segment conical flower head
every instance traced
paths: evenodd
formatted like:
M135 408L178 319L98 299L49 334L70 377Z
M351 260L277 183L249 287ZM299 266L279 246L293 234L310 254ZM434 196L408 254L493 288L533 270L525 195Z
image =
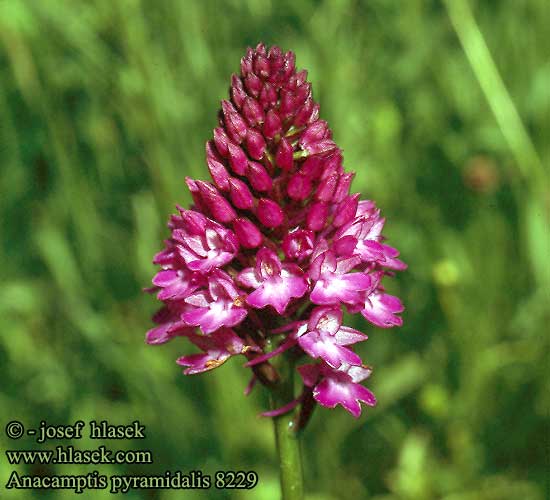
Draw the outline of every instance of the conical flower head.
M382 229L385 221L373 202L349 192L354 173L344 172L342 152L333 140L328 123L320 118L305 71L296 70L294 53L260 44L254 49L249 48L240 63L240 74L231 76L230 98L221 102L218 125L206 147L206 162L212 181L186 179L195 204L188 210L180 209L170 220L171 237L154 261L162 267L152 282L164 307L154 318L159 325L147 334L149 343L160 343L182 335L201 348L205 354L180 358L180 363L190 367L184 373L200 373L219 366L232 356L244 355L255 379L266 385L278 384L278 375L270 360L292 348L294 356L315 362L298 367L304 382L304 392L280 411L288 411L301 402L304 409L315 401L328 408L339 404L355 416L361 414L360 402L372 405L376 399L359 383L371 373L351 347L367 337L342 324L342 312L361 313L371 324L384 328L401 325L401 300L385 293L381 280L391 271L406 269L395 249L383 243ZM274 350L267 352L270 336L280 341Z

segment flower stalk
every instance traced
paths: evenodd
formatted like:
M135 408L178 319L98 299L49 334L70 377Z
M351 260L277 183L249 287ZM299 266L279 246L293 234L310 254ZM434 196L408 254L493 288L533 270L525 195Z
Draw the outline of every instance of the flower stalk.
M301 500L303 496L303 466L302 468L300 433L297 428L295 418L295 412L292 411L273 417L276 444L280 470L280 479L282 500ZM277 367L282 381L271 390L271 410L276 410L294 399L294 362L290 351L281 356Z

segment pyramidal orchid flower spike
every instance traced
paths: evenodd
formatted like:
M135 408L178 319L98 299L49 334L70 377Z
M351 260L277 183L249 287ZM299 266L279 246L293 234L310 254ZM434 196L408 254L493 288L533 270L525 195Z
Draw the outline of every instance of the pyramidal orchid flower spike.
M374 202L349 193L353 174L343 171L343 157L326 122L319 117L319 104L314 101L306 70L296 71L294 54L260 44L254 49L249 48L241 61L240 74L231 76L230 99L222 101L218 125L206 147L206 162L212 181L185 179L195 204L188 210L179 207L168 223L172 234L153 261L160 266L149 291L156 293L163 306L153 319L157 326L147 333L146 341L156 345L183 336L203 352L178 358L187 375L213 370L232 357L242 356L252 376L247 392L259 381L271 390L279 406L263 413L276 419L291 412L295 429L305 426L315 404L331 409L339 405L355 417L361 416L361 405L374 406L376 397L361 383L370 376L371 368L365 365L352 346L367 339L365 334L343 325L343 312L359 313L371 324L382 329L401 325L403 306L399 299L385 292L382 279L406 268L395 249L385 244L381 233L385 222ZM302 392L294 394L292 376L297 372L303 382Z

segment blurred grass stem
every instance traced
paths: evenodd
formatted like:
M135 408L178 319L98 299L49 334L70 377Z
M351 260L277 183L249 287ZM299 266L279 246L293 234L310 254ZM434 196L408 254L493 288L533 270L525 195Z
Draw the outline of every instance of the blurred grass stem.
M445 5L454 28L469 62L500 128L514 156L523 177L531 182L531 186L536 187L545 177L542 162L522 121L515 105L501 77L482 33L474 17L467 0L445 0Z

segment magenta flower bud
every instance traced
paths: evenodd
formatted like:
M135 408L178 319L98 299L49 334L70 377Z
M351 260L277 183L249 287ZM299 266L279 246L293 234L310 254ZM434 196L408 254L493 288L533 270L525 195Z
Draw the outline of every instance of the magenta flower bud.
M277 150L275 159L278 166L285 170L291 170L293 167L293 149L290 143L287 139L283 137L280 141Z
M207 197L216 196L220 196L219 192L216 187L211 184L211 183L200 180L193 181L195 187L198 191L201 198L204 202L205 195Z
M247 96L242 80L236 75L233 73L231 81L232 81L231 88L231 97L233 102L238 109L241 109L245 100Z
M331 155L324 158L324 163L319 180L319 186L325 181L329 180L332 177L336 176L336 185L338 182L338 178L342 170L338 155Z
M222 108L226 130L231 139L240 144L245 137L247 132L247 126L245 120L240 115L229 101L224 100L222 103Z
M246 139L246 147L250 157L256 160L261 160L264 155L266 144L262 134L252 127L248 132Z
M300 171L301 174L311 179L312 181L317 179L321 174L324 167L324 163L323 159L317 156L313 156L306 159L301 168Z
M312 188L311 179L301 173L297 173L290 178L287 188L287 191L290 198L296 200L303 200L307 198L310 193Z
M319 105L314 101L306 70L296 71L294 53L259 44L241 59L240 74L231 76L230 100L222 100L218 126L206 146L206 161L213 183L185 178L193 199L192 211L179 207L168 223L170 234L163 249L153 257L159 268L148 291L155 293L162 306L153 319L155 326L146 333L146 342L157 345L175 339L193 344L200 352L177 359L189 375L209 371L233 356L245 356L245 367L253 370L253 380L271 387L285 377L270 361L291 348L303 382L303 393L263 414L276 417L299 407L298 426L303 426L315 403L331 409L338 405L358 418L362 404L375 405L375 397L361 384L370 374L353 345L368 339L364 334L343 324L344 312L362 315L374 329L401 326L403 306L399 298L386 293L382 281L407 268L396 249L384 243L382 232L385 221L375 203L349 192L354 173L344 171L342 153L334 141L327 122L319 119Z
M224 129L220 127L214 128L214 141L216 148L218 152L222 157L227 158L229 154L228 148L228 144L230 140L226 133Z
M202 201L212 215L213 218L218 221L224 223L232 221L236 217L236 213L228 201L222 196L219 193L215 187L201 181L196 181Z
M355 174L352 172L345 172L340 175L339 181L337 186L333 195L333 202L341 202L349 193L350 187Z
M331 200L339 180L339 174L336 170L332 170L325 176L321 180L315 194L315 200L327 202Z
M259 199L256 215L259 220L262 224L268 228L274 228L280 226L284 220L284 214L280 206L275 202L265 198Z
M248 160L246 155L242 149L234 144L230 142L229 144L228 142L229 161L232 170L238 175L244 175L246 171L248 164Z
M255 50L255 57L264 56L268 55L267 54L267 50L264 43L263 42L259 42L256 47Z
M268 58L262 55L258 55L255 59L253 64L254 72L262 78L267 78L270 74L270 64Z
M326 156L326 160L324 168L321 174L321 179L322 179L329 175L332 171L336 171L340 173L343 171L342 164L343 158L341 153L339 149L337 149L329 154L331 155Z
M284 63L283 67L284 73L282 79L284 80L288 80L292 75L295 71L295 54L291 51L289 51L285 53L284 58Z
M257 191L261 192L265 192L271 190L273 183L272 179L269 175L265 168L260 164L256 162L250 161L247 170L246 175L252 187Z
M270 62L270 66L272 74L275 75L283 68L284 63L283 54L280 48L276 46L269 48L268 57Z
M247 91L251 96L255 98L259 95L262 88L262 82L260 78L254 74L249 74L244 81L244 85Z
M308 153L312 155L317 154L321 154L326 153L333 150L337 147L334 141L330 139L326 139L313 143L309 143L305 145L303 149Z
M312 113L308 121L309 124L313 123L317 120L319 119L320 107L318 103L314 103Z
M273 139L276 135L281 133L282 127L282 123L279 115L272 109L267 112L265 120L263 127L263 132L264 136L268 139Z
M233 229L241 246L251 249L259 247L263 241L263 236L260 230L249 219L243 218L238 218L233 221Z
M262 107L259 102L251 98L247 98L243 105L243 114L246 119L251 126L255 126L264 122L264 112Z
M281 101L279 109L279 113L281 117L285 119L290 116L297 110L298 104L296 97L291 91L287 91L283 90L280 96Z
M293 123L294 127L299 128L307 124L312 112L313 108L313 102L311 98L308 98L298 111L295 118Z
M335 213L332 224L336 228L340 227L349 222L354 218L357 209L359 198L359 194L355 194L347 197L338 204L336 208Z
M249 189L245 183L240 180L236 178L229 178L230 192L230 197L231 201L236 208L245 210L250 209L253 205L254 199Z
M307 228L313 231L320 231L325 225L327 221L328 215L328 207L326 203L320 202L312 204L308 212L306 220Z
M295 94L295 112L305 103L307 98L311 96L311 85L308 83L306 83L301 85L296 89Z
M202 199L199 188L196 181L186 176L185 181L187 186L191 194L194 204L194 208L201 211L206 211L208 210Z
M304 149L306 149L307 145L313 143L320 141L326 138L326 135L328 131L327 123L323 120L319 120L307 127L307 128L303 133L299 141L299 145Z
M207 161L208 170L215 185L220 191L229 191L229 182L230 176L223 164L211 158L208 158Z
M227 191L229 188L229 175L225 166L212 155L207 154L207 165L211 176L217 188L223 191ZM207 149L212 146L207 144Z
M292 76L289 79L289 83L288 87L294 89L295 89L301 86L305 83L307 83L307 77L308 73L305 69L297 72Z
M173 228L177 229L181 226L190 234L196 235L204 233L206 228L207 222L207 218L201 213L195 211L189 210L185 210L178 207L180 213L179 220L177 216L174 216L173 222L174 220Z
M288 78L288 82L286 85L286 89L293 92L297 89L298 85L299 86L296 74L295 74Z
M240 63L241 75L244 77L252 73L253 69L252 59L253 57L253 51L250 47L247 51L246 55L241 58L241 65Z
M278 97L277 92L273 86L269 83L265 83L260 93L259 100L260 104L262 105L264 109L268 109L273 107L277 103Z
M311 85L307 80L308 72L305 68L295 73L296 81L297 81L297 85L300 86L304 84L307 84L311 90Z

